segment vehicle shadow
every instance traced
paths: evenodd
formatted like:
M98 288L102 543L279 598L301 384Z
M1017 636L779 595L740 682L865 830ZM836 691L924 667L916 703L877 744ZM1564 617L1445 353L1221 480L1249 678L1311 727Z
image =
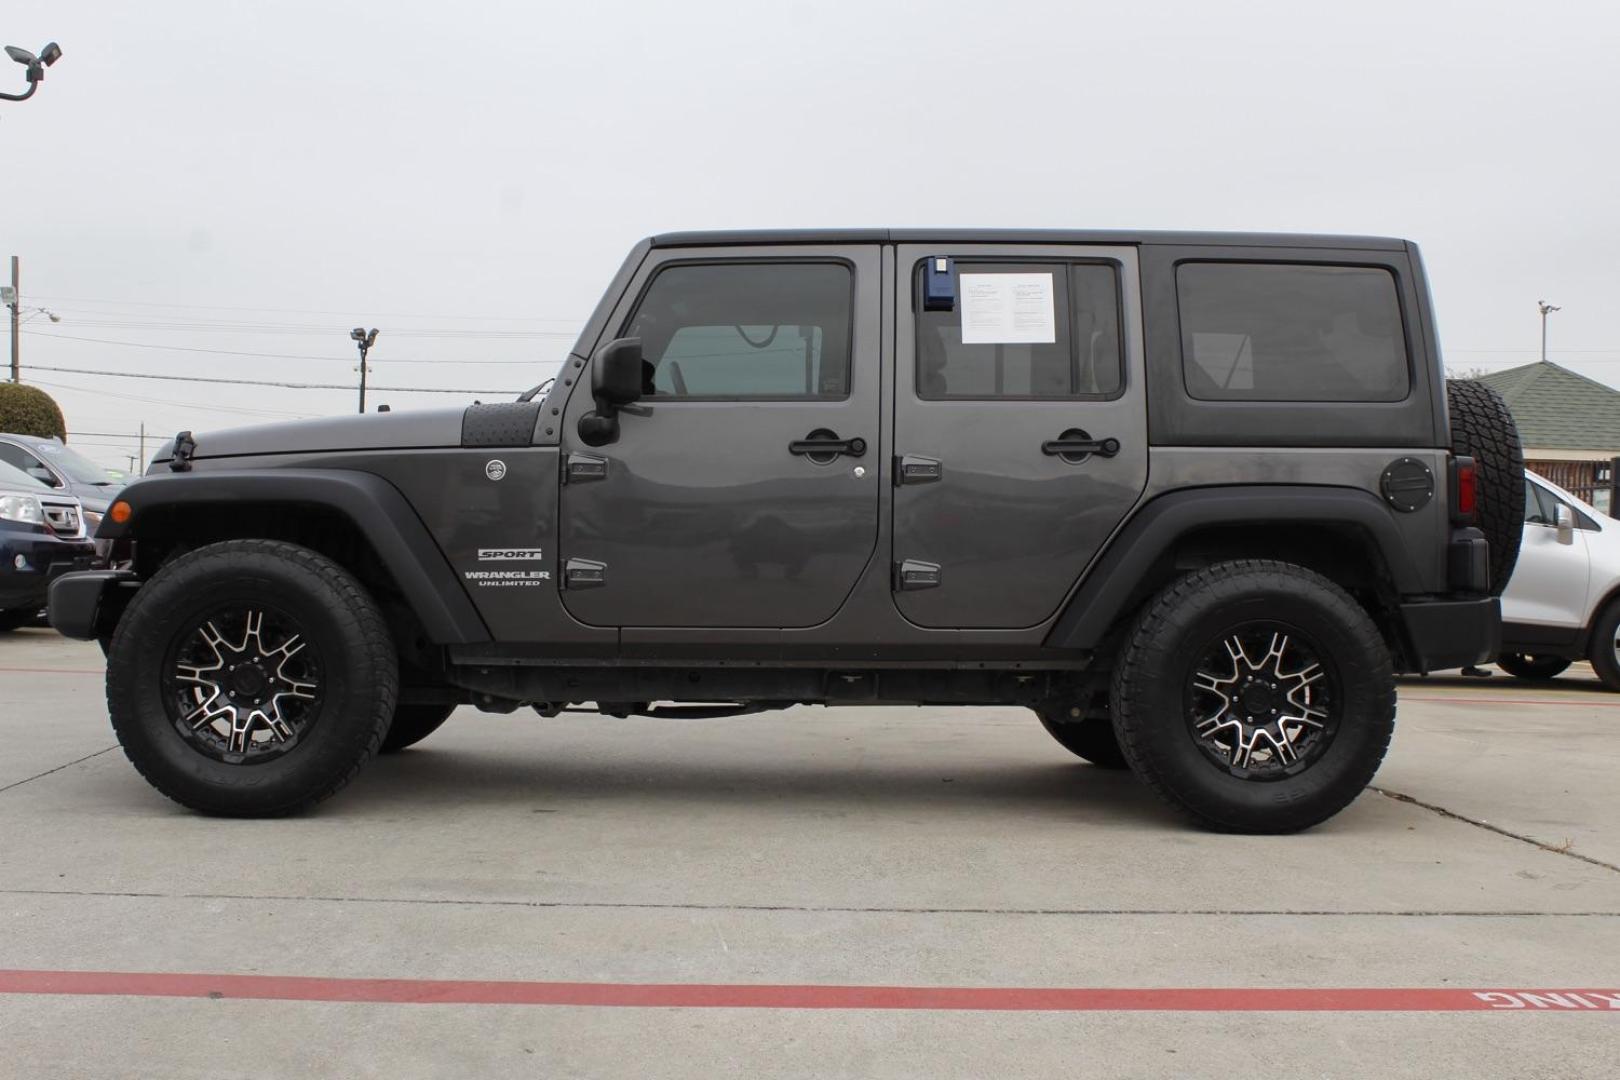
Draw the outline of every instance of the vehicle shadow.
M1614 697L1614 693L1594 677L1571 674L1547 680L1525 680L1497 672L1487 678L1469 677L1454 673L1402 676L1397 679L1398 687L1403 689L1434 688L1451 690L1460 689L1516 694L1520 695L1556 692Z
M423 746L373 762L332 807L332 812L373 814L507 804L522 812L566 812L569 807L617 801L638 807L689 814L707 809L732 811L746 806L762 814L840 818L882 813L924 814L931 820L958 814L980 818L991 805L1000 816L1039 815L1043 817L1180 826L1183 822L1128 772L1102 769L1079 761L949 764L924 762L875 766L852 757L848 762L674 759L650 755L601 760L549 755L539 744L531 757L460 748Z

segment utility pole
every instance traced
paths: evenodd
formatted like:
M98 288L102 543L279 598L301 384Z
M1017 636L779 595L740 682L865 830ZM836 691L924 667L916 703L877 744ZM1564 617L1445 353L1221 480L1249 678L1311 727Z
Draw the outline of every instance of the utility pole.
M371 328L368 333L364 328L356 327L351 332L351 339L356 342L360 354L359 413L364 414L366 410L366 394L368 369L367 354L375 342L378 332L377 328Z
M146 447L146 426L143 421L140 425L139 438L139 459L142 470L147 463Z
M1548 315L1553 312L1560 311L1561 307L1550 304L1544 300L1537 300L1541 318L1541 360L1544 364L1547 360L1547 331Z
M14 383L20 382L20 309L21 305L20 288L20 258L13 254L10 259L11 282L10 289L10 380Z

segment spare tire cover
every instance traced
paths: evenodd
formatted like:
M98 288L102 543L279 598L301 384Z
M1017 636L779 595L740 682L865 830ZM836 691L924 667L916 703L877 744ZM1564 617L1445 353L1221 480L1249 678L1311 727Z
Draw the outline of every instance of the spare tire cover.
M1500 595L1508 583L1517 560L1521 541L1525 501L1523 453L1515 422L1503 398L1487 385L1473 380L1448 380L1446 385L1453 453L1472 457L1476 463L1477 493L1476 522L1488 541L1492 595Z

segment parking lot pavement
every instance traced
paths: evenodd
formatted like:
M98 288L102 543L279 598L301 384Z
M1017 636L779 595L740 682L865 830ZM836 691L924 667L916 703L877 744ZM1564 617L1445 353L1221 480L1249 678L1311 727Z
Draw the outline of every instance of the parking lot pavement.
M155 795L111 746L95 650L32 630L0 639L0 969L207 974L221 996L162 997L162 982L137 976L116 996L37 993L0 971L1 1075L216 1076L318 1075L771 1076L1597 1076L1612 1068L1620 1011L1515 997L1506 1011L1232 1011L1241 1001L1217 993L1156 1012L1090 1006L944 1010L906 989L899 1009L750 1007L761 983L800 998L820 987L1400 989L1507 991L1615 987L1620 981L1620 701L1570 677L1542 687L1503 678L1406 680L1395 746L1374 790L1320 829L1293 837L1228 837L1188 829L1128 776L1085 767L1051 743L1028 712L1011 709L797 709L764 717L692 722L463 713L415 750L373 763L351 788L313 814L284 821L220 821L190 815ZM374 983L278 984L272 1000L243 1000L239 974L463 982L385 984L390 1000L519 1000L557 992L575 1004L379 1004L352 999L380 992ZM647 1007L607 1007L575 999L626 994L625 984L671 984ZM674 999L695 983L730 988L726 1007L686 1008Z

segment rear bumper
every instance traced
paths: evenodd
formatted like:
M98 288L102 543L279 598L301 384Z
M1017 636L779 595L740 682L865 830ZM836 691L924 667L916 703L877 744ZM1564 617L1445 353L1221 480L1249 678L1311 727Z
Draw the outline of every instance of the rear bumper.
M1496 597L1479 599L1432 601L1402 604L1400 610L1411 652L1412 669L1423 673L1465 666L1493 660L1500 650L1501 634L1500 602Z
M63 575L50 585L48 610L50 623L59 633L71 638L90 640L97 638L102 614L106 607L105 599L108 593L121 587L122 583L135 581L134 574L127 571L94 571Z

